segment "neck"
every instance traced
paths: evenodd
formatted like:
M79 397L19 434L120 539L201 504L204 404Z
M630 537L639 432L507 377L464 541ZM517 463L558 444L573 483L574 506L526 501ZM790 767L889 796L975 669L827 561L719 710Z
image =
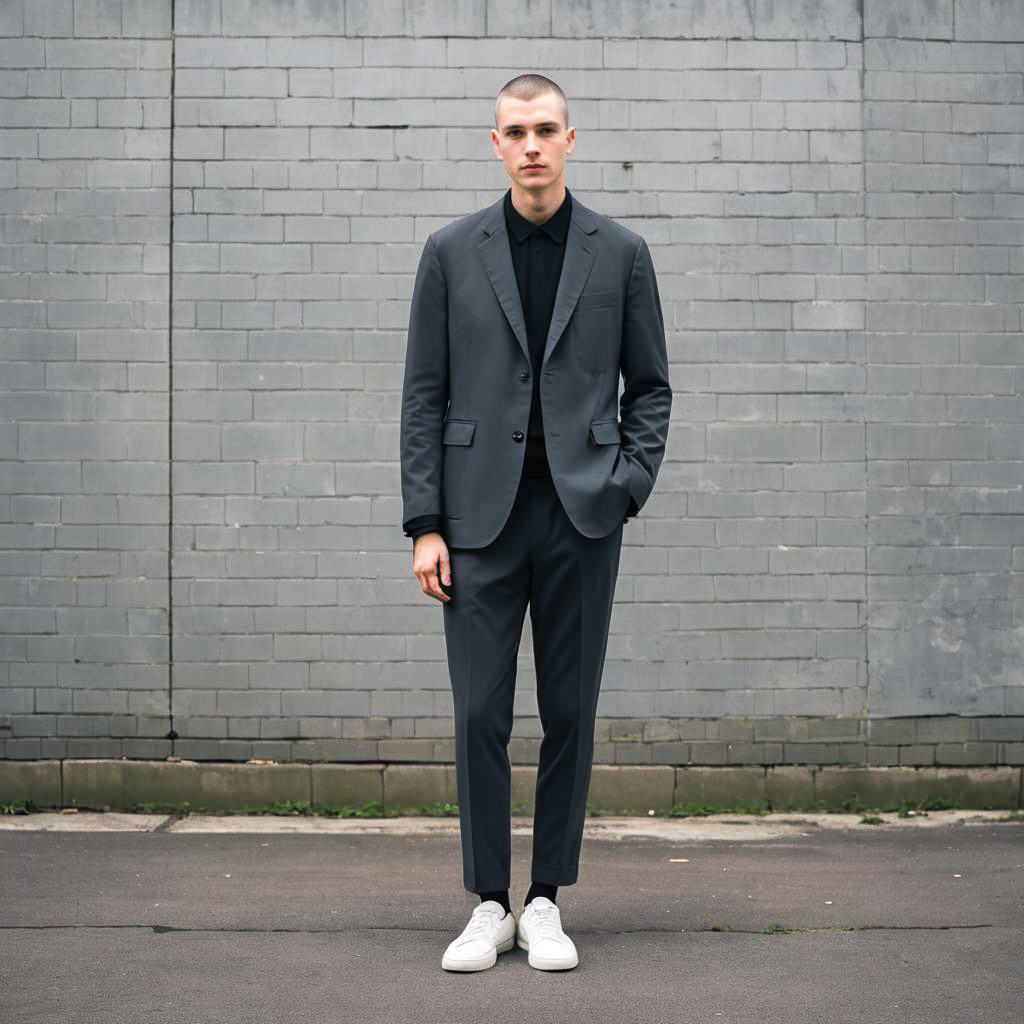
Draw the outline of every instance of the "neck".
M547 220L558 210L565 198L566 192L564 178L560 178L542 190L526 190L513 181L511 188L511 203L519 214L532 223L541 223Z

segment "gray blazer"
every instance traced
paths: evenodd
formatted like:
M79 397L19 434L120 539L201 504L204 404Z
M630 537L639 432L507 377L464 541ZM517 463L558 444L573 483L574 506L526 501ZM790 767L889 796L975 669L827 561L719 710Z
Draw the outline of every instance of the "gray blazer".
M430 513L442 515L442 534L450 546L478 548L493 542L508 518L521 476L532 395L531 360L504 217L503 196L489 207L451 222L427 236L412 293L402 399L400 435L403 521ZM632 496L641 509L653 488L664 453L672 401L663 319L656 278L648 246L640 235L581 204L574 193L563 264L542 361L540 391L547 453L555 488L572 523L585 537L603 537L622 523Z

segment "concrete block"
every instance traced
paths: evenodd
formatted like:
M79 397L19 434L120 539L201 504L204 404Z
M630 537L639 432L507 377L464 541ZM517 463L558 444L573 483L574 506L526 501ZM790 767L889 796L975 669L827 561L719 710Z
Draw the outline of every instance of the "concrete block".
M383 805L384 799L383 773L385 768L383 763L371 764L314 764L309 766L311 783L311 798L313 803L359 807L376 800Z
M864 36L905 39L936 39L949 40L953 39L954 6L955 0L901 0L899 4L887 3L883 0L863 0Z
M512 765L512 771L510 797L512 813L516 814L516 807L520 809L519 813L532 815L534 811L537 773L536 765Z
M421 764L413 765L387 764L383 772L383 799L385 810L394 813L422 813L423 807L439 803L458 803L456 772L454 764Z
M276 803L309 801L311 797L310 771L308 765L259 765L210 763L197 761L159 762L96 759L92 760L66 759L63 764L64 806L96 809L127 810L138 804L188 805L191 810L242 812L245 808L264 808Z
M737 804L762 803L767 798L766 779L766 769L759 767L676 767L675 772L675 787L673 795L673 804L699 804L711 807L733 807Z
M817 770L815 777L815 801L836 806L854 798L866 805L895 810L903 801L920 802L932 796L960 802L963 807L986 808L1017 807L1020 796L1020 770L1012 767L959 769L953 768L869 767L859 768L824 767Z
M765 781L765 792L773 810L806 809L812 807L814 802L814 777L815 769L807 766L781 765L773 765L766 768Z
M49 808L60 808L62 803L61 764L59 760L20 761L15 760L0 760L0 805L29 800L38 807Z
M632 766L593 765L587 803L590 810L608 814L645 814L652 808L658 813L667 813L672 809L675 780L675 769L670 766Z

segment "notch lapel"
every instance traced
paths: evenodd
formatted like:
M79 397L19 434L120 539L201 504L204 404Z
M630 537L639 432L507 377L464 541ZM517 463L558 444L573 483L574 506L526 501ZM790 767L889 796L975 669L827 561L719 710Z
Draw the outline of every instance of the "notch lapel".
M503 210L504 195L490 207L481 225L487 236L477 246L477 250L488 274L493 290L530 366L531 360L525 328L525 321L513 265Z
M592 268L600 243L591 235L596 229L596 225L586 208L580 206L574 196L565 252L542 362L542 368L546 365L552 351L561 337L573 311Z

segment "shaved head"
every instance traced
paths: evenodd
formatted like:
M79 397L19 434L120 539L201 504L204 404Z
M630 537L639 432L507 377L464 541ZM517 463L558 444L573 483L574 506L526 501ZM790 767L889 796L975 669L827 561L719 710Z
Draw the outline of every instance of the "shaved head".
M562 89L552 80L542 75L530 73L520 75L512 79L503 86L496 99L495 108L495 126L500 129L499 110L502 99L507 96L526 101L531 100L543 93L550 91L556 95L563 120L563 130L568 127L568 110L566 97Z

